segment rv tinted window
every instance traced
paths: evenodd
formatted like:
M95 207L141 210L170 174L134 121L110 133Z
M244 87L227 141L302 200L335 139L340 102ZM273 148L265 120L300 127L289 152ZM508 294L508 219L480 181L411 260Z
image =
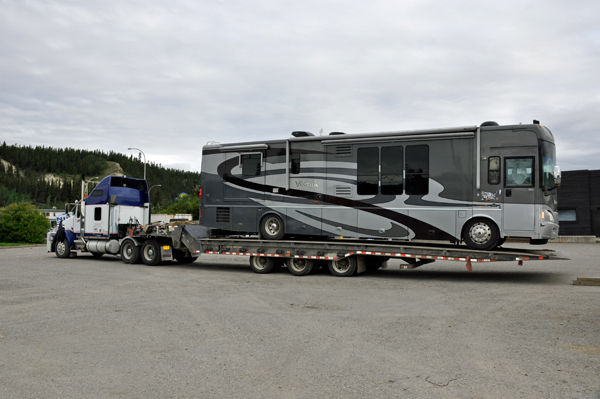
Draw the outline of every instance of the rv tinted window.
M242 176L256 176L260 175L261 171L261 154L249 154L241 156L242 170Z
M403 147L399 146L394 147L385 147L381 149L381 193L385 195L398 195L403 193Z
M406 187L405 189L407 195L423 195L428 194L429 164L429 147L426 145L418 145L414 146L406 146Z
M534 187L534 160L531 156L526 158L509 158L505 159L505 187Z
M378 193L379 175L379 150L376 146L371 148L359 148L357 154L357 195L375 195Z
M488 162L488 183L491 184L495 185L500 183L500 158L498 157L489 157Z
M294 174L299 174L300 172L300 153L295 152L291 154L291 173Z

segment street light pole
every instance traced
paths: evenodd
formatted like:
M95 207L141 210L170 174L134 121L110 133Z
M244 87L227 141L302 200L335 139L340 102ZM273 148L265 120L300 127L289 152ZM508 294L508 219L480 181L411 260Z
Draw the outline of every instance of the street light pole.
M144 180L146 180L146 158L145 153L141 150L137 148L131 147L127 149L130 150L138 150L142 155L143 153L144 159Z

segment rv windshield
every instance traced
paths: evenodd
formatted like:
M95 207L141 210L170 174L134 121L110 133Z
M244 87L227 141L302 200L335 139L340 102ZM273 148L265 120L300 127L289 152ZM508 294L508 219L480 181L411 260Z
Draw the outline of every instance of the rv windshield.
M549 142L545 141L540 141L541 150L542 166L541 170L542 172L542 187L557 187L556 182L555 184L556 176L554 176L554 171L556 163L556 151L554 143Z

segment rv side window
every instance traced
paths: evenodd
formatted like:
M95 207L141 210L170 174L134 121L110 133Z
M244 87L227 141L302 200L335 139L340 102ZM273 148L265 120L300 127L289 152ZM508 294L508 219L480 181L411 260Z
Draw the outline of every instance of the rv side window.
M369 148L359 148L357 154L357 195L375 195L378 193L379 175L379 150L376 146Z
M403 146L397 146L395 147L385 147L381 149L381 194L388 195L401 195L403 191Z
M406 146L406 163L405 167L406 173L406 186L405 190L407 195L424 195L428 194L429 164L429 147L425 145Z
M534 157L525 157L523 158L505 158L505 187L534 187Z
M241 156L242 172L242 176L256 176L260 175L261 171L261 154L250 154Z
M299 174L300 172L300 153L296 152L295 152L291 154L291 174Z
M488 162L488 183L492 185L496 185L500 183L501 179L500 178L500 157L489 157Z

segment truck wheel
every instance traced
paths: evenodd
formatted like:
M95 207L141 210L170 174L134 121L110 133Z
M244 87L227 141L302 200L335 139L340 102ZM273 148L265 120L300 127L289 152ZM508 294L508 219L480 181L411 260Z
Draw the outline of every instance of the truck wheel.
M135 264L140 262L140 248L130 241L126 241L122 244L120 254L121 252L121 257L122 261L128 264Z
M264 239L271 240L279 240L283 238L285 230L283 221L281 217L275 214L269 214L264 217L261 221L260 226L260 233Z
M260 256L250 256L250 266L252 270L256 273L263 274L269 273L275 268L276 259L270 257Z
M56 249L55 247L56 256L59 258L66 258L70 257L70 247L67 239L66 237L56 243Z
M161 264L161 250L159 245L156 240L152 239L147 239L141 246L141 257L144 264L148 266L155 266Z
M473 219L466 224L464 228L463 239L469 248L477 250L490 250L496 247L499 241L499 232L497 227L494 222L484 219Z
M342 277L346 277L354 275L357 269L357 260L355 256L351 256L349 257L337 260L333 260L329 261L329 269L332 275Z
M313 272L315 265L313 259L293 258L289 258L286 262L289 271L293 274L298 276L302 276L307 275Z

